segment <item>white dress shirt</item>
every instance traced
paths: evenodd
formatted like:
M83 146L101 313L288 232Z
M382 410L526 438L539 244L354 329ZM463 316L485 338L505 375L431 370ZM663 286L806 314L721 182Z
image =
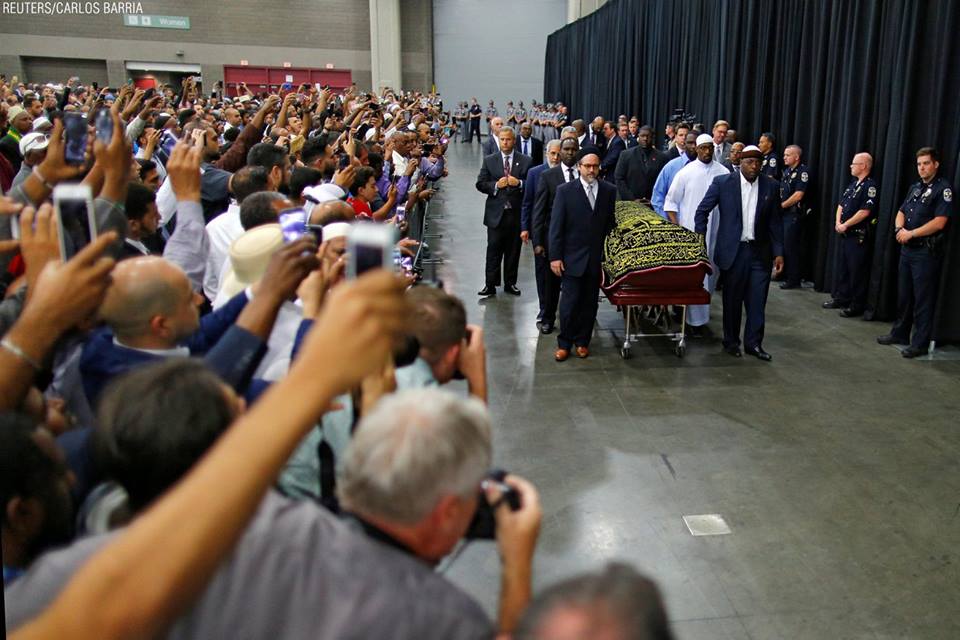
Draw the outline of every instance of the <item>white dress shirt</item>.
M755 240L755 230L756 212L758 201L759 182L755 179L752 183L745 179L742 173L739 174L742 206L742 224L741 241L751 241Z
M203 290L209 301L216 299L221 281L220 278L224 263L229 261L229 249L234 240L240 237L244 232L240 219L240 206L232 201L227 210L206 224L205 230L209 240L209 248L203 282Z
M125 238L125 242L129 245L137 249L142 254L145 256L151 255L149 250L141 241L132 239L128 237L129 238Z

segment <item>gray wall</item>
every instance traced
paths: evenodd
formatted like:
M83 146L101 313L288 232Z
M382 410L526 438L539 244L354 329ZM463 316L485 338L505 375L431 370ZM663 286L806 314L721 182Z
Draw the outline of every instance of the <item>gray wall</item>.
M434 77L446 104L452 109L457 101L476 96L485 108L487 99L494 99L502 114L507 100L523 100L527 106L532 98L541 99L543 94L544 57L547 35L566 25L567 0L484 0L433 0L434 26Z
M32 81L65 81L69 75L80 75L82 81L99 80L105 65L110 85L122 83L129 74L123 71L124 61L138 61L201 64L206 84L223 78L222 65L237 65L243 58L253 65L281 66L285 61L300 67L322 67L327 63L353 71L353 78L362 88L370 88L371 79L369 3L361 0L280 0L265 4L260 0L230 0L229 4L192 0L164 0L162 6L144 3L144 12L167 15L188 16L192 22L189 30L124 27L122 15L4 15L0 23L0 71L10 77L15 73ZM430 23L431 0L401 0L401 44L404 88L428 89L432 79ZM46 72L60 71L78 58L92 61L78 65L78 73L46 78ZM27 58L47 58L40 64L25 64Z

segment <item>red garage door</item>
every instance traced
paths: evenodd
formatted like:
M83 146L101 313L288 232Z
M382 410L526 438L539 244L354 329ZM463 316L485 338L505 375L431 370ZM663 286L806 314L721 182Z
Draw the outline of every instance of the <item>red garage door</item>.
M225 93L230 96L238 96L238 84L244 81L250 90L257 94L278 92L284 84L290 83L294 88L303 83L329 85L336 90L341 90L350 86L352 79L352 71L339 69L291 68L256 66L224 66Z

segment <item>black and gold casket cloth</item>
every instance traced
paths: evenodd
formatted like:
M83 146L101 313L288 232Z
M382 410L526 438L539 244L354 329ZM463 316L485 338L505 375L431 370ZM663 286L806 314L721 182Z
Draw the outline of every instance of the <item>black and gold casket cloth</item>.
M608 277L608 282L613 282L629 273L664 266L687 266L701 263L710 264L706 248L700 235L663 218L647 205L631 201L617 201L615 210L616 226L606 238L603 267Z

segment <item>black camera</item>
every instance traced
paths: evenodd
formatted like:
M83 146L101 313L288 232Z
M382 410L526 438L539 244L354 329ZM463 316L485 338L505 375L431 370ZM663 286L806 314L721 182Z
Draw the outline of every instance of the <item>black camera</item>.
M520 494L516 489L504 482L507 472L499 469L490 470L481 486L477 510L464 536L467 540L495 540L496 524L494 512L501 502L506 502L511 511L518 511L521 506ZM501 497L497 504L492 505L487 500L483 487L488 486L488 483L493 483L501 490Z

